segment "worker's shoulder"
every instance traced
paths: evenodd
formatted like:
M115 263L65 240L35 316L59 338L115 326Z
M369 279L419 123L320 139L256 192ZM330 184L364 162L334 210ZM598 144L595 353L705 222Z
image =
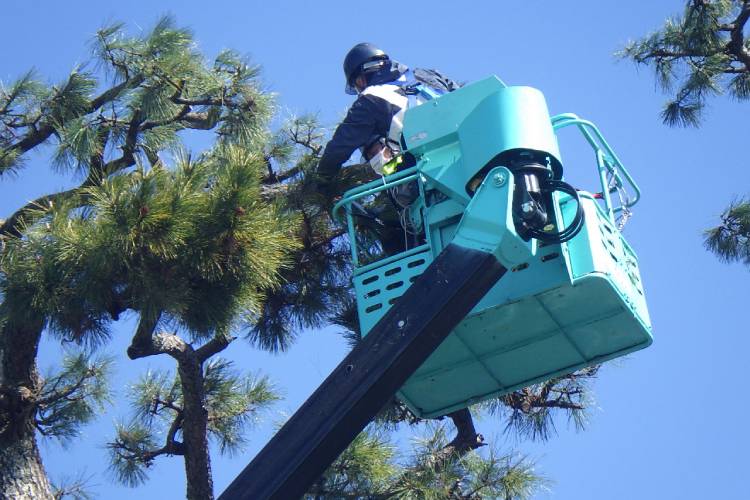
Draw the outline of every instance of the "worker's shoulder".
M364 99L373 102L377 102L374 98L381 99L394 104L403 104L401 101L407 100L406 95L399 85L391 83L386 83L384 84L370 85L364 90L360 96L360 99Z

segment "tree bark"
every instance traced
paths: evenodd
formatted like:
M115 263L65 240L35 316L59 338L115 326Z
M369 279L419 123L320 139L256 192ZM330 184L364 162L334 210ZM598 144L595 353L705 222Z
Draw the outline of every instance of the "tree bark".
M183 397L182 421L183 451L187 483L187 500L214 500L214 495L207 436L208 412L205 406L205 398L203 368L203 361L228 345L231 340L227 338L210 342L197 351L177 335L165 333L153 334L158 321L159 313L152 316L142 316L131 345L127 351L128 356L133 359L162 354L167 354L177 361Z
M1 440L0 445L1 450L0 457L0 498L6 499L53 500L52 490L42 464L34 433L32 432L20 438L9 441Z
M178 360L178 369L180 377L183 395L183 429L184 459L187 481L187 499L192 500L214 500L213 486L207 436L208 412L205 406L205 400L202 364L198 359L194 352L191 348L182 360Z
M483 435L476 432L471 412L469 408L463 408L447 415L453 422L456 428L456 436L433 457L435 467L439 469L443 467L449 462L464 456L471 451L479 448L485 445Z
M36 365L36 357L43 324L40 320L33 324L22 327L8 323L0 331L0 451L0 497L18 499L53 499L51 488L42 463L35 436L34 420L41 381Z

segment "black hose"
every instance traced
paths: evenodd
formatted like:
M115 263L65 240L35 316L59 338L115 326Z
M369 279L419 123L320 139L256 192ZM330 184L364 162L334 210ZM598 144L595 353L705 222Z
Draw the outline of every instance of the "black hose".
M548 179L540 182L540 186L544 192L551 193L555 191L563 192L571 196L576 201L576 212L572 221L565 229L557 232L550 232L537 229L529 229L529 235L543 242L553 244L567 242L578 234L583 227L584 221L584 216L583 211L578 193L571 185L561 180L556 180Z
M559 179L552 178L553 172L542 165L532 163L511 168L514 174L535 174L539 180L539 187L542 193L551 194L556 191L564 192L572 197L576 203L576 213L571 223L563 230L554 232L533 228L527 228L526 235L537 239L548 244L554 244L566 242L576 236L583 229L584 216L578 192L569 184Z

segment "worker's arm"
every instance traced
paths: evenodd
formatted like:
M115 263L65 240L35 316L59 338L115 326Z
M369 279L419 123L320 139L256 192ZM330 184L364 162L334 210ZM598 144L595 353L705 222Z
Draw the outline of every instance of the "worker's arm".
M317 173L322 184L330 184L337 175L343 163L347 161L355 150L364 145L375 136L387 136L392 116L399 110L382 98L371 95L362 95L353 104L342 123L338 126L332 138L326 146L317 168Z

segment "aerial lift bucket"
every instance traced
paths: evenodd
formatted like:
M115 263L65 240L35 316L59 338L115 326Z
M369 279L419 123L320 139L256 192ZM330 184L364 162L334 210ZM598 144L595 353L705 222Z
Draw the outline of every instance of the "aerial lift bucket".
M408 110L404 122L404 145L416 166L348 191L335 209L346 214L355 269L353 279L361 331L364 336L454 237L458 225L467 210L473 210L478 232L499 215L489 206L471 205L473 190L493 168L511 166L525 156L541 157L555 179L563 174L556 130L574 125L593 148L600 192L596 195L581 191L576 196L555 192L552 196L554 225L559 229L574 223L579 206L584 218L576 237L562 243L534 243L530 258L511 269L482 299L399 391L398 396L419 417L433 417L644 348L652 342L651 327L636 255L618 228L617 216L627 215L640 196L638 187L594 125L569 113L550 119L542 92L528 87L507 87L493 76ZM416 183L420 194L404 215L414 233L418 227L421 240L399 254L375 258L359 245L356 207L366 204L376 195L408 183ZM629 188L635 196L615 205L610 194ZM495 184L506 182L502 174L496 174Z
M616 215L626 216L639 196L638 188L593 124L570 114L550 118L541 92L525 87L507 87L494 76L409 110L405 115L404 145L415 166L349 191L333 210L346 214L355 270L353 278L363 338L221 495L220 499L298 499L396 393L418 416L435 416L644 347L651 343L651 330L635 254L622 237ZM407 193L416 185L419 195L402 215L415 240L411 246L394 255L378 255L374 241L363 236L356 217L383 192L401 186ZM560 180L562 169L555 130L574 125L593 148L602 192L596 195L576 191ZM636 196L613 205L610 193L630 187ZM540 217L542 205L549 213Z

